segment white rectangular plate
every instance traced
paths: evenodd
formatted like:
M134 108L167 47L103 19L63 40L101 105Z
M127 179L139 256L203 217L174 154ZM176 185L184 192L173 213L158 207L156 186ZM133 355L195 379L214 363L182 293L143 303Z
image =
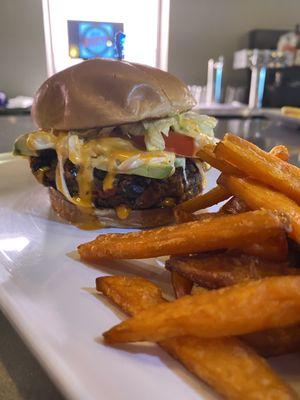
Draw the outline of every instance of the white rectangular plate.
M0 163L0 306L22 336L57 385L68 399L103 399L107 400L158 399L170 398L174 400L214 399L219 398L209 388L191 375L180 365L155 345L141 345L133 347L112 348L104 345L101 341L101 333L120 321L123 315L99 295L90 293L96 277L114 273L139 274L158 283L167 291L168 277L159 260L123 262L108 262L97 270L78 261L74 252L78 244L93 239L99 232L82 231L73 226L58 222L50 209L46 189L36 183L30 172L26 161L1 155ZM275 359L271 363L288 382L300 392L300 356L294 355ZM213 184L216 172L210 171L208 183Z

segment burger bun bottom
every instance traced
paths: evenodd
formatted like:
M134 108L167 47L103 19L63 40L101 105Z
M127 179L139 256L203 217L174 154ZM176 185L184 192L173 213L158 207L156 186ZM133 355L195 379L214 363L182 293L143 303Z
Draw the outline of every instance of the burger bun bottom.
M100 209L80 207L70 202L58 191L53 188L49 188L50 201L52 208L59 217L63 220L83 228L94 229L113 227L116 228L151 228L170 224L174 222L174 217L172 208L163 208L140 210L132 210L126 219L120 219L114 209Z

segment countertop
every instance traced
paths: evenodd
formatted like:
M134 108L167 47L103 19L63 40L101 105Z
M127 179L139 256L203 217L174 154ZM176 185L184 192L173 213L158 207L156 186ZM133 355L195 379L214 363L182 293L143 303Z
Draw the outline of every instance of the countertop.
M3 314L0 312L0 400L61 400L63 398L42 369ZM264 149L269 150L274 146L280 144L285 144L289 149L291 156L291 162L300 166L300 131L297 127L287 126L263 119L255 118L257 119L220 119L216 131L216 136L220 138L227 132L231 132L243 137ZM35 129L29 115L20 115L10 116L0 115L0 152L9 152L16 137L21 134Z
M29 108L8 108L0 107L0 115L14 116L17 115L17 116L22 115L30 115L31 109Z

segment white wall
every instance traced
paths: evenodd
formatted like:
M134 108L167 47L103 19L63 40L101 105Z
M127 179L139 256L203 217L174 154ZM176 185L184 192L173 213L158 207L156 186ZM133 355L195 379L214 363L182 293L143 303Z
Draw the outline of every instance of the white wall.
M206 84L207 63L208 59L217 57L221 54L225 56L226 67L224 77L227 82L238 83L242 74L232 71L232 56L235 50L245 47L245 34L249 31L255 29L293 29L295 24L300 22L300 0L177 0L171 0L170 23L169 62L169 71L179 76L188 83Z
M225 57L226 66L225 79L233 83L239 81L240 75L231 69L233 52L243 46L245 42L245 34L249 31L256 28L285 29L292 28L300 19L300 0L171 0L170 25L169 71L181 77L188 83L204 84L206 80L207 60L211 57L216 57L222 53ZM17 94L32 95L46 77L46 67L41 0L0 0L0 90L6 90L11 97Z
M53 59L53 73L79 63L79 59L70 59L69 54L68 32L67 23L68 20L101 21L112 21L124 24L124 31L126 35L125 46L126 60L153 66L158 66L157 52L158 36L158 20L159 4L158 0L127 0L127 2L123 0L84 0L49 0L49 11L51 27ZM147 43L147 51L143 51ZM143 31L143 35L139 34Z
M6 91L11 97L19 94L28 95L32 95L46 78L46 67L44 37L42 15L42 6L40 0L0 0L0 90Z

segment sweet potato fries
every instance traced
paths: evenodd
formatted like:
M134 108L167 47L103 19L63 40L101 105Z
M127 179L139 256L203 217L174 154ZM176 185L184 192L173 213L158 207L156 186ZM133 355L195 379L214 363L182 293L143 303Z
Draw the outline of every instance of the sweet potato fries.
M159 288L150 282L138 277L108 277L96 279L96 288L132 317L103 333L108 344L148 341L155 342L177 359L189 370L212 387L225 398L234 400L275 398L282 399L298 399L296 395L270 368L262 357L266 357L300 351L300 267L298 263L300 248L300 168L288 163L289 155L286 146L277 146L268 153L242 138L227 134L217 145L204 147L198 154L201 159L221 172L216 187L206 193L175 207L176 225L140 232L101 235L91 242L79 245L78 252L83 261L99 264L105 259L134 259L170 256L165 265L169 273L176 300L166 302ZM206 208L225 201L218 212L210 213Z

